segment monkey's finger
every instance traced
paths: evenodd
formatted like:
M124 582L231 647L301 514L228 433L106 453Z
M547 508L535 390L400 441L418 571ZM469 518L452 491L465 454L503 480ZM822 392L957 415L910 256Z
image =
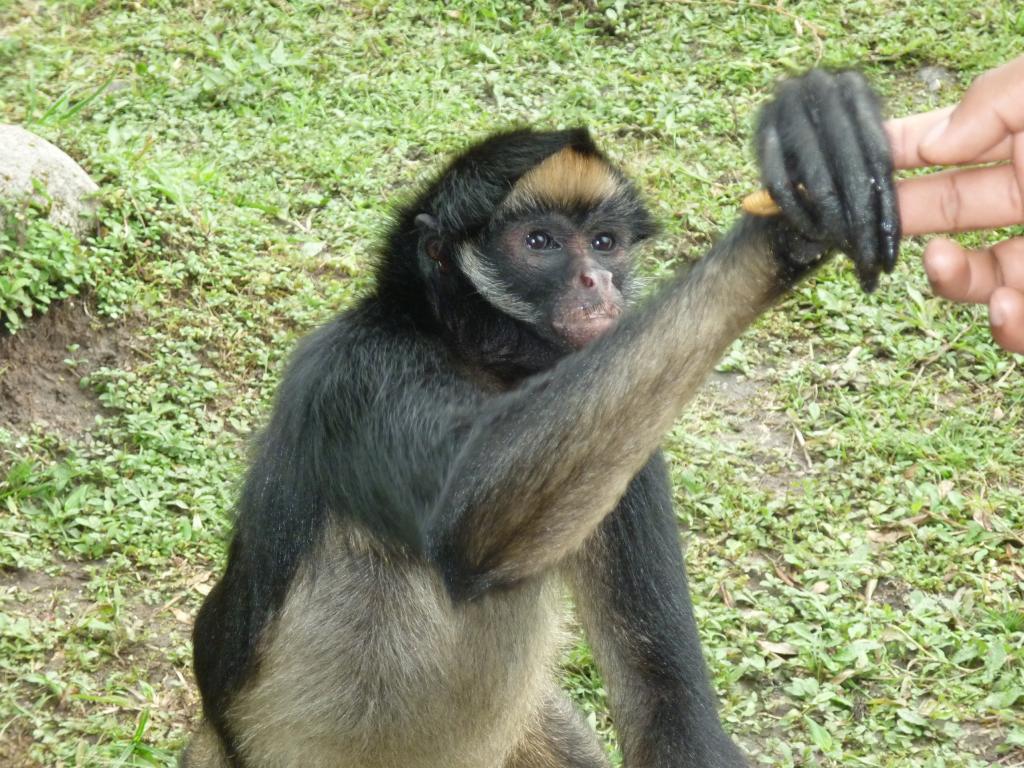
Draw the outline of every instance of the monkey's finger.
M894 168L888 139L882 127L882 119L879 101L862 77L855 73L848 72L838 75L840 90L855 116L860 142L875 192L876 215L878 224L876 234L878 247L883 269L889 274L893 271L899 251L901 228L894 178Z
M780 111L787 116L786 134L785 139L791 146L790 153L794 159L795 170L793 179L799 187L806 191L802 197L807 201L810 214L832 244L845 243L849 229L842 194L825 151L820 130L813 122L812 115L805 106L806 96L798 92L791 91L780 96Z
M843 102L835 79L821 73L807 76L815 97L804 102L811 105L807 110L821 134L824 144L823 149L838 187L841 206L840 216L833 216L838 225L846 227L841 239L851 253L862 288L868 292L875 290L881 265L875 234L878 228L876 207L873 200L875 192L854 121L854 117Z
M824 238L820 228L810 215L805 201L798 194L788 166L782 140L776 122L777 102L772 102L762 110L758 135L759 139L758 152L762 176L762 182L781 211L798 230L808 238L818 240Z

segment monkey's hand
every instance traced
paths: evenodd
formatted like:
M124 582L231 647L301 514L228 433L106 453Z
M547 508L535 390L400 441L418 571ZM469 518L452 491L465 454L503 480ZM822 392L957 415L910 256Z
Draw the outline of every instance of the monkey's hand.
M773 245L787 277L795 281L819 262L822 255L835 249L845 252L854 262L860 283L866 292L875 289L880 271L892 272L899 250L900 228L890 148L882 123L879 100L860 74L848 71L836 74L815 70L802 77L785 81L778 87L775 98L761 110L755 142L764 185L782 211L774 220Z

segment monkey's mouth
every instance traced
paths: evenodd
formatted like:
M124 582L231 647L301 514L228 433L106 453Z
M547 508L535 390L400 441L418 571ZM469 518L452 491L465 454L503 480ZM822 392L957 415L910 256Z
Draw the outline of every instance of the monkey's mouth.
M621 307L614 304L607 303L599 305L578 305L562 313L551 325L557 334L575 348L581 348L608 332L617 322L622 313Z

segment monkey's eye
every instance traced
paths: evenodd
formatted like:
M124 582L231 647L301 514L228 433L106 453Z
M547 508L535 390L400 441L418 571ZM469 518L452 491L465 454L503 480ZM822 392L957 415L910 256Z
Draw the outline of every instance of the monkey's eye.
M525 243L528 248L532 250L550 250L558 247L558 244L550 234L544 231L537 230L529 233L526 237Z
M593 249L599 251L611 251L615 245L615 241L614 237L607 233L603 233L594 237L592 244Z

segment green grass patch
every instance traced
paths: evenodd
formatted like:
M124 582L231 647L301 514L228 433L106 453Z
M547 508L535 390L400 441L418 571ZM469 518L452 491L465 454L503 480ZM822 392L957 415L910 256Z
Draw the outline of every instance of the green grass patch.
M76 295L91 279L89 258L73 234L50 224L46 218L46 205L33 200L0 202L0 326L12 332L21 327L25 319L44 312L52 302Z

